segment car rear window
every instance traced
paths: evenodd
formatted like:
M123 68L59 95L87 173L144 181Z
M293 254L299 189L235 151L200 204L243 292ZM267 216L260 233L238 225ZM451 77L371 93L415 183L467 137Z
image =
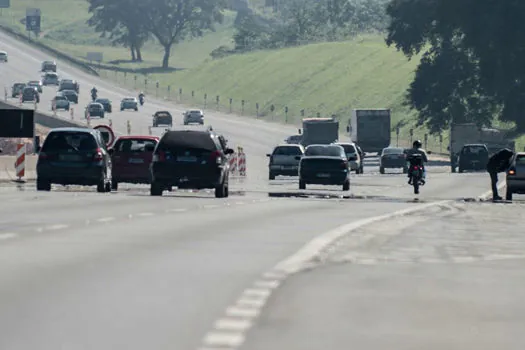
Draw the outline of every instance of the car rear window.
M298 147L278 147L274 149L273 155L279 155L294 156L301 155L303 154L300 148Z
M462 151L463 154L467 154L469 153L474 155L478 155L487 154L488 152L486 148L481 146L471 146L467 147L464 147Z
M383 150L383 154L402 154L404 153L404 149L400 148L386 148Z
M340 145L344 150L346 154L356 153L356 150L354 146L353 145L343 144L345 145Z
M516 158L516 165L525 165L525 155L517 155Z
M341 147L339 146L309 146L306 150L305 155L308 156L329 156L338 157L342 156L341 151Z
M125 139L127 140L123 140L119 141L115 148L118 152L122 152L126 153L131 152L145 152L145 148L148 144L149 145L155 146L157 142L153 140L143 139Z
M56 96L55 99L58 100L66 100L68 99L64 96Z
M97 144L94 138L91 134L84 132L51 132L47 137L42 148L43 153L44 152L67 150L70 149L80 151L88 151L93 150L97 148Z

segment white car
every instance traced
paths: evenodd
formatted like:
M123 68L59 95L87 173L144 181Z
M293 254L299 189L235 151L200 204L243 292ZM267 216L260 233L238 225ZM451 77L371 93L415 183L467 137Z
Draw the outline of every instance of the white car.
M197 124L204 125L204 115L202 110L190 110L183 113L183 124L186 125L193 124Z
M362 174L364 165L355 143L350 142L346 143L341 142L334 144L340 145L345 151L349 164L350 169L358 174Z
M128 97L121 100L120 109L122 111L130 109L133 109L134 111L138 111L138 101L136 98L132 97Z
M0 51L0 61L3 62L8 62L8 56L7 52L3 51Z

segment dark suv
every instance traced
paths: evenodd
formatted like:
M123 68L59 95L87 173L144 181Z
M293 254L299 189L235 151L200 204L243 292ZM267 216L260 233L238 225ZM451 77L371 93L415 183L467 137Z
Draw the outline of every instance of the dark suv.
M111 172L112 168L111 159L102 136L99 130L83 128L57 128L50 131L42 147L38 150L39 154L37 164L37 191L49 191L52 184L92 186L97 185L97 192L111 192Z
M153 127L157 127L161 125L165 125L171 127L173 126L173 119L171 114L167 111L157 111L153 116L153 120L152 125Z
M164 134L155 148L151 165L151 185L150 192L152 196L161 196L163 191L175 187L182 189L194 189L215 188L215 197L219 198L228 197L229 193L229 155L235 152L231 149L227 148L224 139L212 131L176 130L178 131L169 131Z

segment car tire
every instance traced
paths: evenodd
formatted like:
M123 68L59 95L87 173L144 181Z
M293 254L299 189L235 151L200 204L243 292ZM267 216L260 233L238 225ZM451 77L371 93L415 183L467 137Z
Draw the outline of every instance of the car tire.
M464 171L465 170L461 167L458 167L458 171L459 173L463 173Z
M342 190L345 191L349 191L350 189L350 180L347 179L344 183L342 187Z
M107 193L111 192L112 188L112 182L106 182L105 187L105 192L109 192Z
M50 191L51 189L51 183L42 179L37 178L36 187L37 187L37 191Z
M269 173L269 180L275 180L275 175L271 173Z
M299 180L299 189L301 190L305 190L306 188L306 184L304 180Z
M507 201L512 201L513 193L511 189L509 188L507 188L506 191L506 196L505 196Z
M215 187L215 198L222 198L226 197L227 187L227 186L224 182L219 185Z
M120 111L124 111L123 107L122 109L121 107Z
M112 179L111 184L111 189L115 191L119 190L118 189L118 181Z
M152 182L150 186L150 195L153 196L162 196L163 189L160 184L156 182Z
M97 192L100 193L105 193L106 191L106 184L105 179L101 179L97 185Z
M385 174L385 168L384 167L380 167L380 174Z
M133 109L136 111L138 111L138 108Z

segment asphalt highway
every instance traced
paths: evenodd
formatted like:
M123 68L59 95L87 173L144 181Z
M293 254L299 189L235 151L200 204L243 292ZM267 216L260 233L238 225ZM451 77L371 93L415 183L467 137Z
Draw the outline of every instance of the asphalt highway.
M308 186L306 191L299 191L296 178L284 178L268 181L266 153L287 136L295 133L295 127L264 123L256 120L206 111L206 122L229 139L230 145L243 147L247 155L247 178L232 181L232 195L226 199L215 199L210 191L176 191L159 198L150 197L147 186L121 186L118 192L99 194L92 188L55 186L50 193L36 192L32 183L23 185L1 184L0 190L0 349L30 350L37 349L198 349L203 343L206 348L219 349L222 341L206 338L210 330L244 328L238 324L216 324L228 307L260 276L320 235L342 226L409 208L418 207L440 201L474 198L487 191L489 183L486 174L450 174L445 163L429 167L428 182L416 202L404 174L378 174L377 159L367 158L364 175L352 175L350 193L336 187ZM81 119L92 86L96 86L100 97L111 98L115 112L110 116L116 131L125 134L127 120L131 122L133 134L147 134L155 110L168 110L179 117L176 128L182 128L182 107L146 97L146 103L138 112L117 110L121 97L136 95L58 61L58 75L79 80L81 92L74 118ZM0 33L0 46L10 54L10 63L0 66L0 77L5 86L38 78L40 62L51 57ZM256 323L251 330L255 340L244 343L249 347L299 349L305 338L297 335L309 328L290 316L289 320L298 326L284 344L264 343L267 329L280 326L268 313L262 326ZM292 283L290 290L283 292L281 303L291 302L299 290L317 282L315 278ZM38 109L48 109L56 89L46 86ZM428 230L440 230L439 221L429 221ZM340 287L329 280L326 285L336 290ZM331 328L328 322L323 333L329 336ZM348 348L344 343L326 349ZM70 118L68 112L58 112L65 118ZM319 300L315 306L322 307L325 301ZM223 340L236 338L223 335ZM433 213L430 207L423 212ZM160 135L162 129L153 130Z

